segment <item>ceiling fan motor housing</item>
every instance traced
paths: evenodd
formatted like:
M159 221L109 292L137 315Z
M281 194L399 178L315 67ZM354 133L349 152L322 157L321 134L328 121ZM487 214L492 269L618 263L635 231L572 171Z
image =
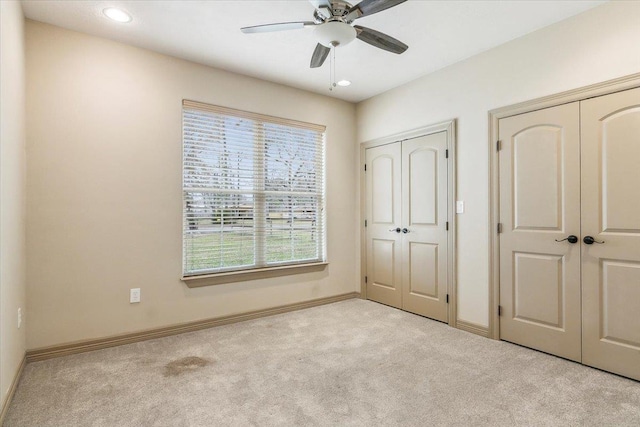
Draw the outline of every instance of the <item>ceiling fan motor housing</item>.
M334 1L331 3L332 15L335 17L339 17L346 16L349 12L349 10L353 7L350 3L342 1Z

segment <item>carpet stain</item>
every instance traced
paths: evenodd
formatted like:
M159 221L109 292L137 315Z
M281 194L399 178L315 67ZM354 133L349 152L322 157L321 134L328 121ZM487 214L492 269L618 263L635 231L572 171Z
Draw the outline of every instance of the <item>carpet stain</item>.
M189 356L191 357L186 357L175 360L165 365L165 369L164 374L165 377L178 376L188 372L191 372L204 367L211 363L209 360L202 358L194 356Z

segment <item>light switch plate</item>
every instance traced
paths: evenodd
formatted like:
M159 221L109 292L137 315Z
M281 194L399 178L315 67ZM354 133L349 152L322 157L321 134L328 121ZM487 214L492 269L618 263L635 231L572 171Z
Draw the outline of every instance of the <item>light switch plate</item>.
M140 288L133 288L131 289L130 290L130 303L139 303L141 299L141 292Z
M464 213L464 201L456 201L456 213L459 214Z

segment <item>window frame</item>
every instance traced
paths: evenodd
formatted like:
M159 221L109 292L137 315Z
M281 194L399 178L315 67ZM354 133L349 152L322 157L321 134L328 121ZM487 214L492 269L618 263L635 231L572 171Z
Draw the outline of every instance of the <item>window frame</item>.
M181 280L191 287L195 287L282 276L324 270L327 265L326 192L326 126L218 106L184 99L182 103L181 115L182 179L182 275ZM320 157L321 179L318 183L322 191L308 194L321 197L319 210L317 213L318 221L313 230L322 235L317 248L319 255L317 259L276 263L269 265L264 265L264 258L266 254L264 234L258 231L259 227L255 222L267 222L267 212L265 198L269 191L265 188L254 188L252 193L255 199L254 212L254 227L252 231L255 244L255 252L254 265L249 267L231 267L215 271L209 270L201 272L187 271L186 267L187 217L187 197L189 190L185 185L185 149L187 145L184 138L185 126L185 115L188 110L192 110L240 119L246 119L254 122L259 126L271 124L318 132L321 138ZM264 157L266 152L264 138L254 141L254 146L261 145L261 151L255 152L254 156ZM261 166L254 163L254 168L264 167L263 162Z

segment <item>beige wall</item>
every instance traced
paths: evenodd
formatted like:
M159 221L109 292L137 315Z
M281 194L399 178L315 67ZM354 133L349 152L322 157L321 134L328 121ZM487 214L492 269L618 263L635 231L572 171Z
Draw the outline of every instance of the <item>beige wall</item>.
M612 2L424 77L355 106L345 102L233 74L102 39L27 20L28 146L27 234L29 314L28 348L35 348L264 308L349 292L359 289L358 166L356 139L361 142L453 118L458 118L458 199L466 201L466 212L458 217L459 319L483 325L488 325L488 110L498 107L626 75L640 71L640 25L640 2ZM329 269L325 272L193 289L181 283L180 99L185 98L327 125L327 200ZM142 287L142 304L128 304L128 289Z
M25 350L25 337L26 317L23 312L23 323L21 329L17 329L17 312L19 307L26 308L25 285L26 264L25 251L25 100L24 41L24 20L20 3L1 1L0 7L0 179L0 403L4 404L8 390L23 358Z
M489 234L488 217L489 204L488 181L488 110L635 73L640 72L640 2L611 2L506 44L370 99L358 105L358 141L363 142L452 118L458 118L457 199L465 201L466 212L458 216L458 259L459 319L486 326L488 322L488 249Z
M221 71L137 48L27 20L28 189L27 194L27 231L29 315L28 345L30 349L248 311L356 291L358 284L356 267L357 203L354 193L357 183L354 104ZM181 102L183 98L320 124L327 125L327 191L328 271L263 280L189 289L181 281ZM141 287L142 303L130 305L128 301L130 288Z

